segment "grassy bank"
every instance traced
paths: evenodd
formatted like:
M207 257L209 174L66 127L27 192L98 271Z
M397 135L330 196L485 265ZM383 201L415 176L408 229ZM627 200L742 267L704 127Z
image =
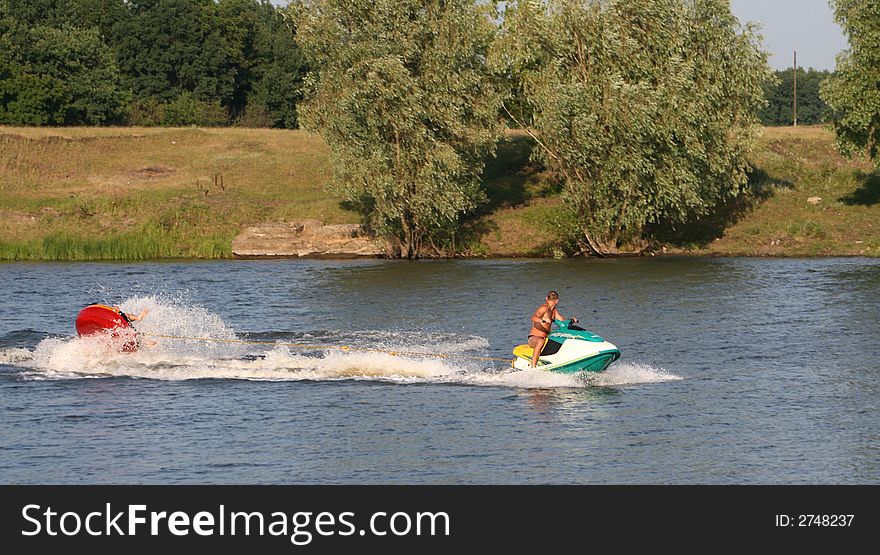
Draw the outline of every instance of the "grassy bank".
M835 151L833 133L821 127L766 128L750 160L754 170L752 174L753 201L724 227L702 237L697 241L671 246L689 248L698 253L729 255L812 256L845 255L880 256L880 176L867 159L846 159Z
M231 241L244 226L267 222L318 219L328 223L357 222L358 215L345 210L325 188L331 176L326 147L317 136L299 131L242 129L150 128L0 128L0 259L103 259L218 258L231 256ZM880 180L867 162L845 160L834 151L832 134L820 128L766 128L754 154L750 201L726 207L713 217L674 229L657 230L666 252L735 255L880 255ZM458 245L462 254L475 256L560 256L566 250L558 183L528 160L532 142L521 133L512 132L499 147L498 157L488 164L485 180L489 201L469 223ZM821 197L816 205L806 200L811 197Z
M239 129L83 128L1 128L0 133L0 259L137 259L179 257L214 258L231 256L231 241L243 226L264 222L316 218L332 224L357 220L357 215L345 211L323 189L330 176L326 147L318 137L297 131Z

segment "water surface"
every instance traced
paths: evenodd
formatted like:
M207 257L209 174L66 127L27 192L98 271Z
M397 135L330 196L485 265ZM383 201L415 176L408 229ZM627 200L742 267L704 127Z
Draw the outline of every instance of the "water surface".
M880 483L880 346L880 261L865 259L709 259L667 258L626 260L358 261L240 261L118 264L88 263L0 264L0 483L263 483L480 484L576 483L697 484ZM560 310L620 347L624 357L603 374L581 377L511 370L508 362L513 345L524 342L530 315L550 288L560 292ZM74 338L73 322L80 307L98 301L119 304L131 311L152 310L140 329L158 336L202 338L198 340L157 338L157 346L131 355L118 354L93 341ZM446 354L446 358L380 352Z

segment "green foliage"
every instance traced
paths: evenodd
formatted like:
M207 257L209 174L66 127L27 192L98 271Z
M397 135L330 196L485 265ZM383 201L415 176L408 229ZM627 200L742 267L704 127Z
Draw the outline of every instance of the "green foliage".
M600 255L617 252L625 245L644 248L642 234L646 224L663 221L684 221L708 212L720 198L735 196L746 182L746 154L754 137L755 112L764 103L761 85L771 74L752 28L741 30L727 3L721 0L620 0L596 1L552 0L546 3L525 2L509 7L491 60L495 68L518 79L532 108L538 158L565 178L564 199L579 223L581 248Z
M239 56L222 33L215 19L216 6L212 0L132 0L128 3L129 15L121 26L120 41L117 46L121 68L135 96L142 99L155 98L164 101L172 101L186 91L191 93L199 100L219 100L227 104L232 98L235 75L235 62Z
M261 68L260 77L255 81L252 89L247 98L247 109L263 113L266 118L266 126L288 128L294 128L298 126L297 106L302 97L303 78L305 74L304 67L304 61L298 49L291 48L292 51L286 54L279 54L277 58Z
M133 231L104 234L97 236L81 231L55 231L38 240L11 242L0 240L0 260L145 260L169 258L231 258L231 238L219 232L193 238L185 235L179 230L167 230L152 223L148 223Z
M26 26L7 17L4 24L0 24L0 48L5 54L0 64L0 123L34 125L50 124L63 125L89 124L93 125L118 121L130 96L122 85L121 78L112 53L99 36L97 28L83 29L65 24L59 28L42 25Z
M228 118L225 110L217 100L210 102L196 100L190 92L184 90L177 99L163 106L161 116L161 124L168 126L186 126L190 125L203 126L219 126L225 124Z
M15 246L22 252L16 252L10 248L8 254L19 256L10 258L52 260L143 260L182 257L197 258L231 258L230 239L219 236L208 236L191 245L181 246L181 236L150 226L145 226L140 230L97 237L81 234L58 232L46 236L34 252L28 252L20 246ZM4 254L4 250L0 244L0 257Z
M90 28L94 27L98 29L106 44L112 48L118 43L121 26L128 14L126 0L55 0L60 3L65 3L73 9L74 18L65 23L84 28Z
M115 32L116 25L125 17L125 0L2 0L1 4L6 4L1 10L5 10L11 18L30 27L40 25L59 27L66 25L84 28L97 28L102 35L109 36Z
M768 104L758 111L762 124L772 126L793 125L793 117L794 75L793 68L776 71L774 80L765 82L763 89ZM797 118L798 124L807 125L813 125L830 121L830 110L825 102L821 99L819 91L821 83L832 74L828 71L798 68L797 73Z
M218 5L219 20L242 53L242 59L237 72L233 100L230 106L231 115L253 122L265 119L266 126L294 128L297 124L296 105L301 98L302 81L306 72L305 61L295 40L295 26L285 10L278 9L266 0L222 0ZM252 112L245 117L245 110Z
M866 151L869 157L876 162L880 137L880 42L880 3L862 0L832 0L836 19L849 39L850 49L838 55L836 73L822 85L821 96L834 112L834 123L839 151L848 156L856 152Z
M493 7L470 0L317 0L296 6L298 39L314 71L307 78L308 95L300 113L306 127L320 131L329 147L339 192L362 211L368 224L379 233L397 240L400 255L413 258L419 255L422 242L453 233L463 215L473 210L484 197L479 185L485 157L493 148L503 128L498 114L503 86L491 77L484 61L495 31Z
M149 98L144 100L138 99L133 99L128 108L127 114L125 118L128 124L134 126L142 126L149 127L162 125L164 116L165 105L154 98Z
M296 41L294 27L286 12L266 0L0 0L0 122L35 125L125 123L140 125L221 124L242 119L246 123L288 128L297 126L297 104L300 100L305 63ZM219 119L218 103L224 110Z
M291 23L282 12L266 0L132 0L128 6L130 14L122 26L118 45L120 64L136 97L142 101L153 99L163 103L176 103L186 92L199 102L220 103L228 112L227 121L243 117L248 107L261 118L250 115L250 121L262 121L271 126L296 127L296 105L300 98L304 65ZM178 121L178 107L169 105L174 121Z

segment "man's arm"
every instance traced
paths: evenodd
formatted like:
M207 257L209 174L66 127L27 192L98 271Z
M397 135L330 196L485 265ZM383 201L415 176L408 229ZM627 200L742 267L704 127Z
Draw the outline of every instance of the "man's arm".
M557 310L555 311L556 319L560 320L564 322L565 321L569 319L565 317ZM572 319L574 322L578 322L578 319L573 317Z
M549 328L552 323L552 319L549 318L551 317L547 314L548 310L542 305L536 312L531 319L534 325L540 329Z
M149 312L147 308L144 308L137 316L133 316L129 315L129 319L132 321L138 321L143 319L148 313Z

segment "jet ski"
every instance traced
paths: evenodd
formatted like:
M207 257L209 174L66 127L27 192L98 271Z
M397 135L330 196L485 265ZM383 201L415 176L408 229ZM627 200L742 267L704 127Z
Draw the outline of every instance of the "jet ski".
M591 332L574 324L572 320L565 321L555 320L554 323L559 327L549 335L545 342L537 363L539 369L569 374L580 372L602 372L620 357L620 352L616 346ZM513 353L516 357L512 363L514 369L525 370L530 367L533 350L528 344L522 344L514 348Z

